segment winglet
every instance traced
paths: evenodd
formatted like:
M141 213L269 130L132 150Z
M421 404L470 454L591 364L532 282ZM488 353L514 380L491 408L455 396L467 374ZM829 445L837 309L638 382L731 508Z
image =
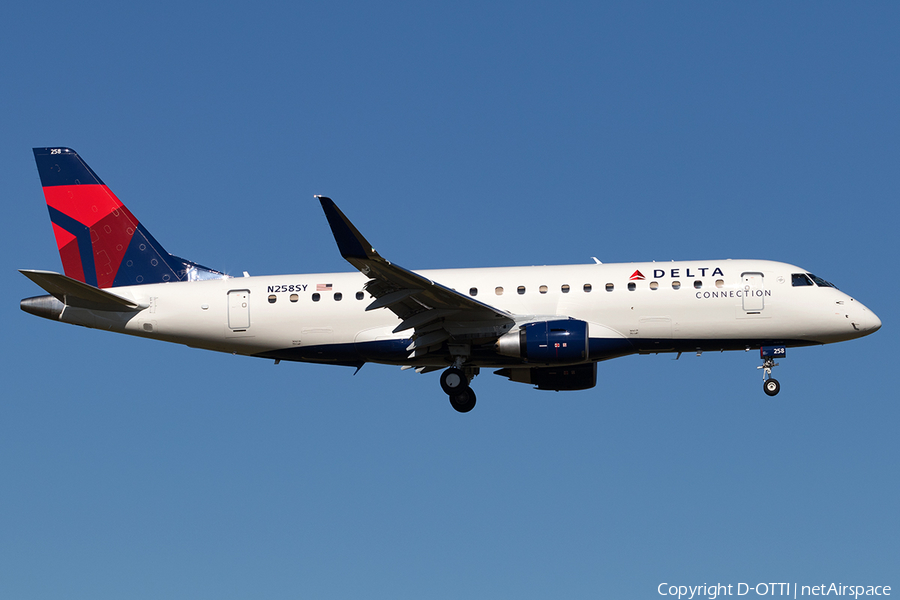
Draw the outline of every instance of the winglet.
M379 257L378 253L342 212L330 198L316 195L322 206L342 256L346 259L370 259Z

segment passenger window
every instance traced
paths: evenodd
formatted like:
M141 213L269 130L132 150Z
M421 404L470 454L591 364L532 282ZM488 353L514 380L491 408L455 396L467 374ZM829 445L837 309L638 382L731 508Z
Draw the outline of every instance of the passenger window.
M650 283L649 286L651 290L655 290L658 289L659 285L658 282L654 281Z
M695 280L693 284L694 288L697 289L701 289L702 287L702 281L700 280Z
M312 297L312 301L317 302L320 300L320 294L318 293L313 293L311 299Z
M812 286L813 284L812 280L804 273L796 273L791 275L792 281L792 286L796 287L801 286Z
M273 294L268 296L268 302L272 304L274 304L275 303L277 299L276 295Z
M291 294L290 297L290 301L292 302L296 302L300 299L299 298L298 294Z
M343 300L342 299L342 293L338 292L337 291L334 295L334 300L337 301Z
M472 287L469 291L470 296L474 297L477 296L478 291L476 287Z
M716 280L715 284L717 288L723 288L724 286L724 281L721 279L717 279L719 280Z
M679 281L673 281L672 284L672 288L676 290L679 289L680 289L681 285Z
M584 292L588 293L591 292L592 288L591 284L590 283L586 283L583 287Z
M563 284L561 287L562 294L563 293L569 293L570 289L570 286L567 284Z
M364 296L364 292L360 291L356 293L356 299L359 300L363 300L365 295Z
M614 284L612 283L607 283L605 286L605 288L607 292L611 292L614 291Z
M495 294L499 296L503 294L504 290L503 287L498 286L498 287L495 288Z
M636 289L636 284L633 282L629 282L627 286L627 289L630 291L635 291Z
M525 286L518 286L517 291L518 294L521 295L525 294L526 289Z
M539 288L539 293L544 294L546 294L548 291L548 287L545 285L541 285Z

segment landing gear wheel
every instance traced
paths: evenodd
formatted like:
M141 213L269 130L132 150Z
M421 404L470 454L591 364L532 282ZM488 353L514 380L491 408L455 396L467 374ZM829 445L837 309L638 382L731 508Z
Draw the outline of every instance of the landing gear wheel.
M775 379L767 379L764 383L764 389L765 393L769 396L774 396L778 394L780 390L780 386L779 382Z
M440 384L444 392L452 397L468 387L468 379L462 370L454 367L451 367L442 373L440 379Z
M476 403L476 396L474 391L471 388L467 387L449 396L451 406L457 411L461 413L466 413L472 410Z

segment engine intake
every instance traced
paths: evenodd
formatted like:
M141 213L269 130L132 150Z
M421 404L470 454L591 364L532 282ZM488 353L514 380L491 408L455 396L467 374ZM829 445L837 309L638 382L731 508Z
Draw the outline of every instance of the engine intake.
M588 323L573 319L560 320L535 322L523 325L516 331L510 332L498 339L495 345L496 350L500 355L521 358L530 363L547 364L567 364L583 362L589 359Z

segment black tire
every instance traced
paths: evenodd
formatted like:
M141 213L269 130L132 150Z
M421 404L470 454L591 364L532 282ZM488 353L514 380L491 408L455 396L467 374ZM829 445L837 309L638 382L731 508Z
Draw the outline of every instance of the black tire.
M769 396L774 396L778 394L780 390L780 386L779 382L775 379L769 379L764 382L764 389L765 393Z
M476 394L471 388L467 387L465 389L449 396L451 405L457 412L466 413L470 411L475 407L476 401Z
M451 367L442 373L440 379L440 384L444 392L449 395L459 394L462 390L468 388L468 379L463 371L454 367Z

